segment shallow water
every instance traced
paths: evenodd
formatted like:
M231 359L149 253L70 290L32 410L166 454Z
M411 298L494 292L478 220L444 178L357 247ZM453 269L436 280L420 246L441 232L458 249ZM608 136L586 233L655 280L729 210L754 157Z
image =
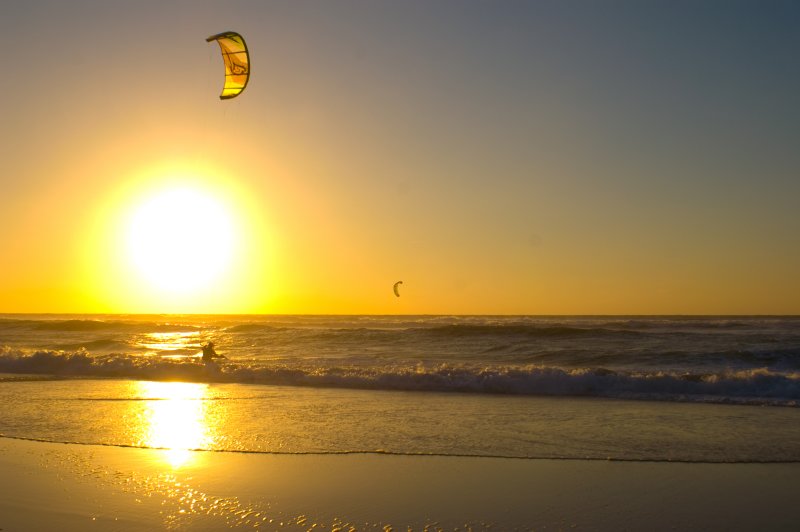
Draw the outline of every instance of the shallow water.
M329 389L281 386L109 380L65 380L57 381L0 381L0 399L5 413L0 419L0 433L6 436L50 441L160 448L299 454L385 453L407 455L425 455L709 462L763 462L800 461L800 409L790 408L629 401L594 398L545 397Z

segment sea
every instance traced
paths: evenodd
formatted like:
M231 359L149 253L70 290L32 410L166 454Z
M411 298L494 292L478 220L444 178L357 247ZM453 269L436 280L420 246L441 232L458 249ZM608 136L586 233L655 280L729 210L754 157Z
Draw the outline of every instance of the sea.
M541 459L751 463L800 462L800 316L489 316L139 315L24 315L0 314L0 437L76 444L274 454L374 454L491 457L526 460ZM211 340L224 359L205 364L200 358L201 344Z

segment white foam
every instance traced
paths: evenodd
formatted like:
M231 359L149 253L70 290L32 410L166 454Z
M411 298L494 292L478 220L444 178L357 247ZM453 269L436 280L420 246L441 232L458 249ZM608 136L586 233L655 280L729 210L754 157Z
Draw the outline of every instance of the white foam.
M48 350L29 352L5 347L0 349L0 373L74 377L108 377L147 380L181 380L199 382L225 382L366 389L497 394L587 396L699 402L721 402L797 406L800 402L800 372L762 368L711 373L657 371L628 371L599 368L568 368L534 365L503 365L483 366L462 364L416 365L312 365L308 361L294 364L251 361L228 361L220 367L203 365L195 359L119 354L93 356L83 349L71 352Z

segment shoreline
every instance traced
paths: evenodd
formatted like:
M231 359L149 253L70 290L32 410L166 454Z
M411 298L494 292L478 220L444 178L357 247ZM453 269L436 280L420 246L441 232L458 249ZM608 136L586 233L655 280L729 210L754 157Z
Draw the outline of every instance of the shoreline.
M192 453L204 453L228 455L299 456L324 457L347 456L378 456L422 458L509 460L513 461L592 462L604 462L654 464L743 465L785 465L800 464L800 460L753 460L739 461L676 459L625 458L613 457L602 458L596 457L511 456L479 454L402 452L383 450L327 451L294 451L290 452L259 450L233 449L211 449L193 448L181 450ZM0 433L0 440L13 440L26 442L73 446L99 447L166 452L174 449L162 447L152 447L118 443L100 443L69 441L57 441L38 438L7 435Z
M57 527L62 530L137 530L146 529L217 530L221 528L254 528L264 530L425 530L486 530L577 529L592 530L651 529L793 530L800 526L794 486L800 471L800 464L717 464L530 459L381 455L288 455L167 450L38 442L2 437L0 441L0 529L7 531Z

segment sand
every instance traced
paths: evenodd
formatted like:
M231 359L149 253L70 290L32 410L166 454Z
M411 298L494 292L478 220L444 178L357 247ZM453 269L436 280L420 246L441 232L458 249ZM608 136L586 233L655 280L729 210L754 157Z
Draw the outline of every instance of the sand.
M257 528L265 530L483 530L646 530L797 530L800 525L800 511L795 490L800 464L700 464L371 455L276 455L206 452L187 452L35 442L3 438L0 442L0 528L3 532L22 530L217 530L230 527Z

